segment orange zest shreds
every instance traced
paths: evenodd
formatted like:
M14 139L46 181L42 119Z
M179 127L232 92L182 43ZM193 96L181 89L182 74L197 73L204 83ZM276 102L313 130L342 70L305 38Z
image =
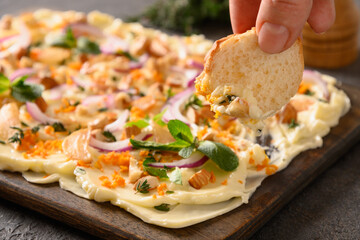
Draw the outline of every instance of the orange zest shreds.
M64 99L63 97L61 106L57 109L55 109L55 113L57 113L61 112L66 113L72 112L76 110L76 106L70 104L69 100L65 98Z
M304 94L306 91L310 89L311 86L312 85L307 83L301 82L297 92L300 94Z
M216 177L212 171L211 173L210 180L208 180L212 183L215 183L216 181Z
M54 135L55 134L55 130L54 127L53 127L49 125L47 125L46 127L45 125L44 132L49 135Z
M130 120L133 121L145 118L146 117L146 113L141 109L135 106L133 106L130 111Z
M138 79L144 76L144 75L141 69L134 69L136 70L132 70L131 73L131 77L134 79Z
M243 181L242 180L238 180L239 183L242 184L243 184Z
M103 172L103 167L100 161L99 160L97 161L93 164L93 168L94 167L98 169L102 172Z
M129 167L127 166L120 166L120 171L123 172L128 172L129 171Z
M99 179L101 181L101 185L108 188L112 189L118 187L125 187L125 179L122 177L121 177L117 171L114 171L113 175L112 173L112 180L108 179L110 178L106 176L100 176Z
M197 132L197 136L199 140L202 140L205 135L208 131L208 126L205 126L205 127Z
M141 157L147 157L149 153L149 151L147 150L141 150L139 154Z
M256 169L257 171L261 171L261 170L265 169L265 173L268 175L272 175L273 174L278 170L278 166L277 166L273 164L269 164L270 161L268 157L266 157L261 164L256 165Z
M128 151L125 152L119 153L114 152L110 152L106 154L103 154L99 156L98 161L99 161L104 164L116 166L124 166L129 167L130 160L132 156Z
M226 178L223 182L220 183L223 185L227 185L227 181L228 182Z
M90 163L86 163L85 161L81 160L77 160L77 166L85 167L86 168L90 168L91 167Z
M21 140L21 144L19 146L18 144L17 150L22 151L27 151L31 149L32 147L32 146L36 145L36 144L38 140L38 135L40 134L36 133L35 134L29 129L25 131L24 132L24 136Z
M24 118L27 120L31 120L32 118L32 116L27 112L24 113Z
M235 145L235 144L229 132L225 131L219 131L216 135L219 139L220 137L221 142L225 145L229 147L235 151L239 148Z
M29 149L25 154L22 155L25 156L26 154L26 158L38 156L43 158L47 158L48 156L56 153L60 153L62 150L62 140L48 140L44 142L42 141L40 141L35 144L33 148Z
M164 196L167 189L167 184L165 183L160 184L157 188L157 191L159 196Z
M71 62L67 64L68 67L75 70L80 70L82 66L81 62Z
M153 194L152 197L153 199L157 199L157 198L156 194Z

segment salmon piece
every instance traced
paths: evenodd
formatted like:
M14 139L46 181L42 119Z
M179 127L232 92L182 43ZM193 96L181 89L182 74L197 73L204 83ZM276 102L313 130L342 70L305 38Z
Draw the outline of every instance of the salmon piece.
M306 98L302 99L293 99L290 101L291 105L295 108L297 112L305 111L309 109L311 105L315 104L314 103L314 100Z
M297 117L297 111L295 107L293 106L291 102L289 102L282 110L275 115L277 120L282 123L286 123L289 124L293 121L295 121L296 123Z
M68 158L77 160L81 160L85 162L86 163L90 162L92 160L91 153L90 154L88 147L89 149L90 131L87 129L82 129L72 133L72 134L66 137L63 142L62 147L64 153Z
M210 180L213 178L211 173L204 169L201 170L197 172L193 175L192 175L188 181L191 186L196 189L200 189L206 185L209 184Z
M12 102L13 103L8 103L2 106L0 110L0 139L4 141L6 141L11 137L18 131L9 127L21 127L21 125L19 117L19 111L18 107L16 103Z
M155 99L151 96L145 96L133 101L132 107L133 106L134 106L144 111L146 111L153 107L156 103Z

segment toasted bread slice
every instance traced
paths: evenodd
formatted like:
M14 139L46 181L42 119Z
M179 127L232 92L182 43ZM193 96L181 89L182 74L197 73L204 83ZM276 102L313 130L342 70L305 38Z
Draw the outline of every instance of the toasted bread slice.
M206 57L204 70L196 80L196 85L197 93L205 96L212 105L212 110L219 114L225 114L249 120L262 120L274 114L284 106L296 93L302 78L304 66L301 40L299 38L292 47L281 53L277 54L269 54L262 51L258 45L258 38L254 28L242 34L234 34L216 41Z

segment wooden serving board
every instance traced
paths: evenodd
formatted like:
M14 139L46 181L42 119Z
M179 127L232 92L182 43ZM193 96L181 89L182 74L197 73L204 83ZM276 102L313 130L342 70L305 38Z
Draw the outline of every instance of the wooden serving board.
M136 217L122 209L107 203L97 203L91 200L83 199L59 188L58 184L40 185L28 183L19 173L0 172L0 197L4 198L80 229L86 232L102 238L111 239L127 238L136 239L226 239L247 239L264 224L298 193L317 176L332 164L352 146L360 140L360 88L344 84L341 88L348 94L352 103L352 108L340 121L339 125L331 130L330 134L324 138L324 147L304 152L295 158L285 170L267 178L250 199L249 203L223 215L192 226L180 229L168 229L145 223Z

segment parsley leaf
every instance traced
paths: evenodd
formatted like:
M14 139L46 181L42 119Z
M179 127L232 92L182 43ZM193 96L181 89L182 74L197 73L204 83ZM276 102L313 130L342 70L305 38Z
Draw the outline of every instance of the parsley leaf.
M105 131L101 134L105 137L106 137L108 142L116 142L116 139L114 135L109 131Z
M297 123L296 123L295 119L291 119L291 123L289 125L290 130L292 128L294 128L300 125Z
M136 187L136 191L142 193L147 193L149 192L150 186L147 182L147 180L146 178L143 182L139 181Z
M173 191L168 191L170 190L166 191L166 194L173 194L175 192Z
M168 123L168 128L172 136L177 140L185 141L191 144L193 143L194 139L194 138L189 127L184 123L179 120L170 120Z
M98 44L94 42L89 40L89 39L85 37L81 37L77 39L77 50L82 53L95 54L100 54L101 52Z
M32 128L31 131L34 135L36 133L40 130L40 126L36 126Z
M154 208L160 211L169 211L170 210L169 206L171 205L164 203L157 206L154 206Z
M11 85L11 95L17 100L21 102L33 101L39 97L40 97L44 88L42 85L25 83L25 78L26 80L27 76L23 76L14 81Z
M149 126L149 125L148 121L144 120L145 119L140 119L140 120L129 122L125 124L125 127L130 127L135 126L141 129L146 127Z
M102 107L104 108L100 108L99 107L98 112L105 112L109 109L106 107Z
M76 46L76 39L71 28L69 27L68 27L65 34L63 35L53 43L52 42L52 46L64 48L75 48Z
M188 102L185 105L185 110L186 110L190 107L195 108L193 109L198 109L202 107L203 107L202 101L194 94L189 98Z
M6 91L10 88L10 80L1 73L0 74L0 94Z
M13 136L8 139L9 144L10 143L14 143L19 142L17 143L21 144L21 139L25 138L24 137L24 133L22 129L17 127L9 127L12 129L18 130L17 131Z
M225 145L221 143L209 141L203 141L199 143L199 147L196 149L200 152L207 156L213 161L222 169L226 171L231 171L235 170L238 166L239 165L239 161L237 156L230 148Z
M7 143L5 142L1 140L0 139L0 144L6 145L5 144Z

